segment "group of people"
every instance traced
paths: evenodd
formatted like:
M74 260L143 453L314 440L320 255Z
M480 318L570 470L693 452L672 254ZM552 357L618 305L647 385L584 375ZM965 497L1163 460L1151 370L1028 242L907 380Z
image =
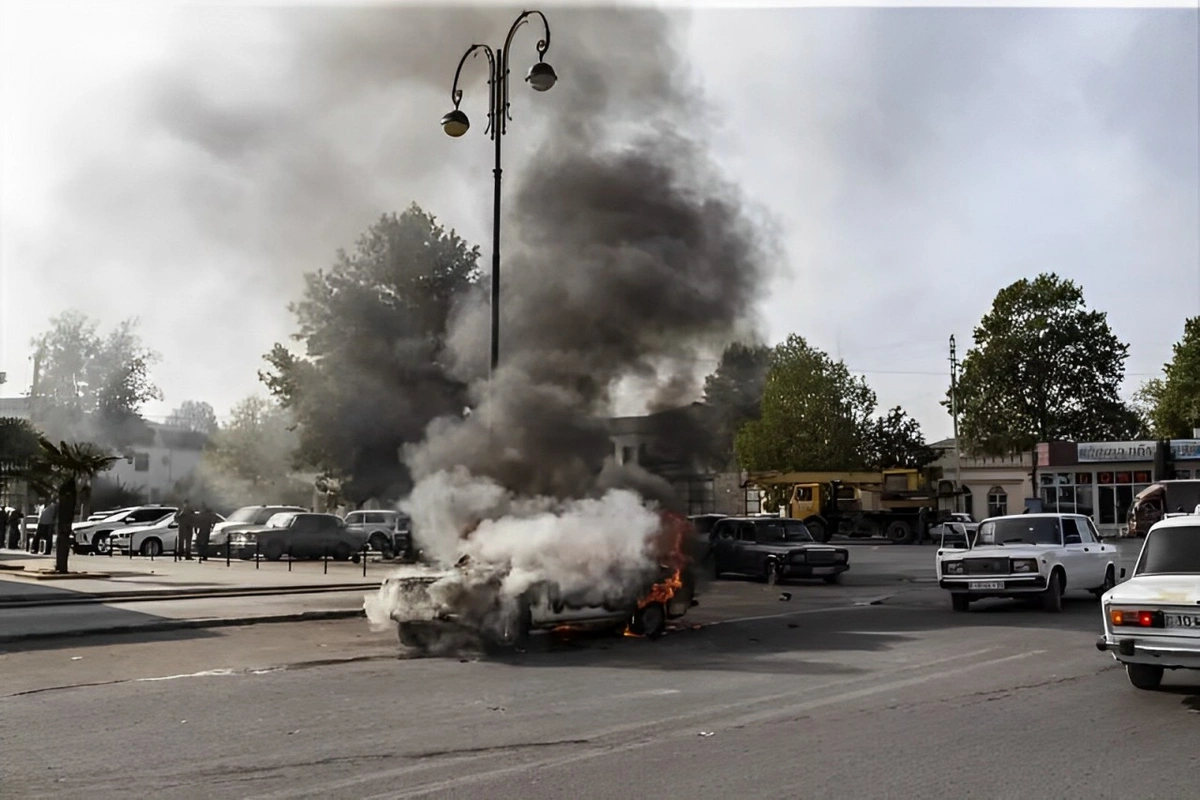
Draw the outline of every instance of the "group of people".
M195 561L193 554L193 538L199 561L206 561L209 541L213 528L221 518L205 503L199 511L192 508L186 499L173 519L179 524L175 551L176 557Z
M6 547L10 549L19 549L23 547L30 552L47 554L51 552L55 527L57 522L58 503L54 501L43 507L39 514L35 533L31 536L24 535L23 523L25 516L18 508L14 508L6 514L0 507L0 547Z

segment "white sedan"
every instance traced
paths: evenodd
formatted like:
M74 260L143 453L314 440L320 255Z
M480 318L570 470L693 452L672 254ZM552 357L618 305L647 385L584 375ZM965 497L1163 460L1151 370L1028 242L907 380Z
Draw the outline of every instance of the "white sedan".
M1165 670L1200 669L1200 515L1171 516L1154 524L1148 532L1131 578L1106 592L1102 598L1103 634L1095 644L1099 650L1109 652L1125 666L1129 682L1138 689L1151 690L1159 687Z
M178 532L178 525L173 514L152 524L126 527L113 532L110 536L110 542L115 552L126 554L132 551L144 556L156 556L175 551ZM221 521L225 518L218 516Z

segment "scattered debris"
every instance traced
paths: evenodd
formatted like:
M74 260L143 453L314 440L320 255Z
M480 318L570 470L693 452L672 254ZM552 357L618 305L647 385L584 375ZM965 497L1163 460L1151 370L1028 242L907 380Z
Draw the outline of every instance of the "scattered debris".
M499 706L492 706L487 708L488 710L501 712L505 712L507 710L503 707Z
M71 657L71 660L74 661L82 660L83 656L75 656Z
M715 732L709 731L701 731L698 735L705 738L710 737L715 735Z
M792 593L788 592L782 592L779 598L780 601L790 601L792 598Z
M792 629L799 628L799 624L794 622L787 623L787 627Z

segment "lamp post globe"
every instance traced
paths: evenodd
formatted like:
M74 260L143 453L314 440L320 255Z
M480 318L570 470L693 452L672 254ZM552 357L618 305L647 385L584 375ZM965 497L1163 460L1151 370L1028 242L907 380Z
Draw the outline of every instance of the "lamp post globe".
M459 109L454 109L442 118L441 124L446 134L454 138L460 137L468 131L470 126L469 120L466 114Z
M554 86L557 80L557 76L550 64L543 62L538 62L531 67L526 77L526 81L530 84L533 89L540 92L545 92Z

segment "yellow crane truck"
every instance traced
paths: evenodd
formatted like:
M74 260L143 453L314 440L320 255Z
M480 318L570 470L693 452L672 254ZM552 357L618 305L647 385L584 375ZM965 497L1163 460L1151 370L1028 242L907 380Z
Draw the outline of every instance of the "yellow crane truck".
M815 539L827 543L835 532L854 537L884 537L896 543L911 543L923 537L939 516L938 483L932 471L899 468L876 471L849 471L765 472L749 473L745 486L758 488L762 496L762 512L772 514L783 512L786 516L803 521Z

